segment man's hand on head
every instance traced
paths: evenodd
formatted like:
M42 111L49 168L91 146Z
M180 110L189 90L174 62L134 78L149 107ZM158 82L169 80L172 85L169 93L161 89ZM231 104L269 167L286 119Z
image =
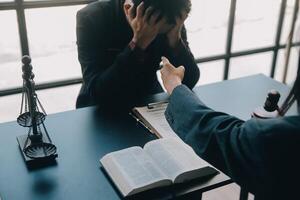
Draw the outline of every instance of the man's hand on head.
M133 37L132 42L133 42L139 47L142 49L146 49L156 37L158 34L160 30L166 23L166 19L164 18L159 19L161 14L159 11L155 11L152 7L150 7L145 10L144 1L137 6L136 10L136 14L134 17L134 11L135 7L131 5L127 12L126 10L125 12L127 19L132 29L133 33Z
M182 11L181 15L176 18L176 24L167 34L167 36L170 47L174 48L178 45L181 40L181 34L184 23L188 16L188 13L184 11Z
M172 65L167 58L163 57L162 56L162 61L163 67L160 72L161 72L161 76L163 83L164 87L170 95L171 95L173 91L177 86L181 85L184 77L185 69L183 66L181 66L177 68Z

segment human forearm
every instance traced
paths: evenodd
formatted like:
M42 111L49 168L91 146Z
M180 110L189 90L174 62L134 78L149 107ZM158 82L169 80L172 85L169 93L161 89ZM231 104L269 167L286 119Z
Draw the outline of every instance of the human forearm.
M166 117L170 125L180 138L192 147L198 155L229 175L233 180L252 191L258 190L263 181L263 170L265 166L263 162L264 158L264 136L262 132L266 130L260 120L250 120L245 122L233 116L212 110L203 104L195 94L183 85L175 88L169 100L169 105L166 111Z

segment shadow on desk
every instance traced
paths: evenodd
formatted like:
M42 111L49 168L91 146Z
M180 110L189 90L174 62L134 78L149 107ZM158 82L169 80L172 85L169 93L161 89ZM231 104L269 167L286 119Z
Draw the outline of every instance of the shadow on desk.
M34 163L30 163L26 164L26 166L29 172L38 170L51 167L56 167L58 164L56 160L39 160L39 161Z

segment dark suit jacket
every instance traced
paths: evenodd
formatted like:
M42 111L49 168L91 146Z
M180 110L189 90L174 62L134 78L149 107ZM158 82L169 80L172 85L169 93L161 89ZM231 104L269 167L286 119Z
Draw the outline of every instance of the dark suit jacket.
M170 98L168 107L165 114L167 119L171 126L178 135L195 150L198 155L229 175L236 182L256 195L257 199L300 199L300 195L299 191L300 187L300 116L293 116L267 120L253 119L245 122L233 116L223 113L217 112L207 107L198 99L196 95L185 86L182 85L175 88Z
M78 56L81 64L83 77L83 84L77 100L77 107L83 107L97 104L104 108L112 109L112 107L126 109L130 108L135 105L138 100L147 95L162 92L162 89L157 79L156 74L158 69L161 56L167 56L175 66L185 65L186 73L184 83L191 88L196 84L199 78L199 70L192 54L189 49L185 29L183 31L183 43L175 50L171 49L167 43L166 36L162 35L158 36L145 52L139 49L131 50L128 45L133 36L132 31L126 19L120 0L104 0L91 3L77 13L77 34Z

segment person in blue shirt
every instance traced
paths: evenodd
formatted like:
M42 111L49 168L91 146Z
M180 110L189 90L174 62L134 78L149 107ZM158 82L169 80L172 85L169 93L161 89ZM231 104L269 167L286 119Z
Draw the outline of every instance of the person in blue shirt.
M245 121L225 113L218 112L208 107L188 88L182 82L185 70L183 66L176 68L165 58L162 58L164 65L161 71L164 86L170 95L169 104L165 113L167 121L180 138L192 147L198 155L227 174L237 183L246 190L254 194L256 199L280 199L293 200L300 199L300 159L300 115L293 116L281 117L273 119L259 119L255 118ZM299 109L300 95L300 76L299 72L294 87L294 92L297 99Z

